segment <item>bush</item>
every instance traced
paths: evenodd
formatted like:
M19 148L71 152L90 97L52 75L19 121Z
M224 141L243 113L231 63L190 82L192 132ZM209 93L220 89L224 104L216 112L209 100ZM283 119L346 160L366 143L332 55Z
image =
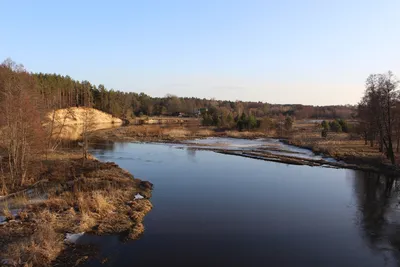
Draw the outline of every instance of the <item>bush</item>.
M242 131L244 128L244 123L240 118L237 122L237 127L239 131Z
M323 120L321 123L322 128L326 131L329 131L329 125L327 121Z
M207 112L203 114L203 118L202 123L203 126L211 126L213 124L213 120L211 116L210 116Z
M284 127L286 131L291 131L292 129L293 124L293 120L292 117L288 116L285 118Z
M331 131L336 132L342 132L342 128L340 124L337 120L336 120L329 122L329 126L331 130Z
M248 127L249 129L253 129L257 127L257 122L256 118L252 115L251 114L248 118Z
M342 120L344 119L340 119L338 120L337 120L340 125L343 132L348 133L349 131L349 126L347 122L348 121Z

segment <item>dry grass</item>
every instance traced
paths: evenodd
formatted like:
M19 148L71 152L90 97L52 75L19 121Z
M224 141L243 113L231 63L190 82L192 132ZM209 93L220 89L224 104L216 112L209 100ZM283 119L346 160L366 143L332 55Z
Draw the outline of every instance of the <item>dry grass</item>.
M360 137L353 134L343 133L337 133L329 132L327 138L321 137L321 129L314 124L300 124L294 128L298 128L289 139L289 143L298 146L308 148L317 153L322 153L337 158L357 162L374 163L379 164L386 161L381 152L379 152L378 147L370 147L369 145L365 145L364 141L360 139Z
M145 215L145 213L140 211L132 211L130 214L130 218L134 220L135 221L142 221Z
M18 215L21 221L23 221L27 220L29 215L27 211L23 210L19 212Z
M76 195L77 204L78 208L81 213L89 213L90 211L90 204L88 200L84 195L83 193L79 192L77 192Z
M83 211L80 213L79 232L86 232L91 230L96 224L96 220L91 213Z
M52 197L45 201L45 204L49 210L54 211L61 211L69 207L69 205L67 201L63 198L59 197Z
M185 129L169 129L164 131L164 135L165 135L171 138L182 138L190 136L190 131Z
M213 136L215 135L215 131L208 129L197 129L199 130L194 130L194 135L201 137L208 137Z
M28 203L28 199L26 195L24 194L19 194L13 198L13 204L16 206L23 206L27 204Z
M138 223L136 224L131 228L129 232L129 236L127 236L131 239L136 239L140 237L140 236L144 231L144 225L142 223Z
M181 125L132 125L124 127L98 131L94 132L92 136L94 141L99 140L129 140L152 141L177 141L197 138L217 136L226 136L238 138L248 138L271 137L276 136L275 131L246 131L240 132L235 130L227 131L223 131L219 130L215 127L207 127L196 125L185 124Z
M142 212L146 213L150 211L152 209L152 205L150 201L146 199L141 199L143 200L134 201L130 203L131 206L134 211Z
M237 138L252 139L264 137L270 137L274 136L269 132L255 131L227 131L225 132L226 136L233 138Z
M115 209L114 205L110 204L102 193L98 191L92 193L93 201L93 203L95 211L101 215L105 215L110 213L115 210Z
M57 215L49 210L47 209L43 209L45 210L40 211L37 216L40 220L53 225L56 221L57 219Z
M3 217L4 215L6 219L9 220L13 219L14 217L11 212L8 206L9 205L5 205L3 209L2 210Z
M9 246L6 254L16 263L21 263L25 266L48 266L59 254L62 249L63 249L62 236L54 230L53 225L56 219L54 215L46 209L38 214L40 221L37 225L37 228L33 234L26 240L21 240Z
M6 257L17 262L33 266L49 266L63 248L63 237L64 233L89 232L96 234L108 233L113 234L130 232L132 228L140 224L146 214L152 207L149 199L133 200L135 194L139 193L147 197L151 197L151 189L145 189L140 187L141 180L134 178L131 174L112 163L103 163L90 158L83 167L80 159L68 158L68 171L63 179L51 179L56 175L65 171L65 167L59 161L65 162L62 155L53 155L48 162L52 166L44 173L49 180L43 185L49 198L44 201L35 203L17 200L26 203L24 209L16 217L17 223L7 223L6 227L0 228L0 235L8 238L0 238L0 254L4 251ZM145 230L140 226L132 236L137 238L140 229ZM7 205L3 213L11 215ZM41 228L46 225L46 229Z

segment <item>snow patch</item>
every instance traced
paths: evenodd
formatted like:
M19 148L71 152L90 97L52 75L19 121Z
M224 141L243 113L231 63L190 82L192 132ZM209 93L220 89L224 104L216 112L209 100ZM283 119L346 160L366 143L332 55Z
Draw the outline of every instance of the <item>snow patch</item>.
M136 200L145 198L143 196L138 193L134 196L135 201Z
M76 243L80 237L81 238L85 233L83 232L81 233L74 234L68 233L66 234L66 238L63 240L66 242L72 243Z

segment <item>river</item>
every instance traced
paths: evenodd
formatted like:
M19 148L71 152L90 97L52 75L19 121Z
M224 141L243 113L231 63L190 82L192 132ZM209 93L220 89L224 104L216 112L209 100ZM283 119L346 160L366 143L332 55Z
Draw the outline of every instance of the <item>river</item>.
M185 145L138 143L116 143L93 147L90 152L101 161L113 161L139 178L151 181L155 186L151 200L155 208L146 216L144 223L146 229L144 235L137 241L121 242L117 236L83 236L77 243L96 243L100 248L99 258L88 261L84 266L367 266L399 266L400 226L398 187L397 180L352 170L289 165L193 149Z

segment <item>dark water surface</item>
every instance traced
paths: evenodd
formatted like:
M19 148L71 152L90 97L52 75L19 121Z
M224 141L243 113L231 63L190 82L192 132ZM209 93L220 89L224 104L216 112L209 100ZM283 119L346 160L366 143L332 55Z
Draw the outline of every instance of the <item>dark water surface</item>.
M145 232L140 240L123 243L115 236L81 238L80 242L96 242L100 245L102 257L108 257L107 262L103 264L95 260L89 261L86 266L367 266L398 266L400 242L400 217L398 213L399 198L396 180L357 171L303 166L295 166L215 153L210 151L198 151L187 149L177 149L175 145L122 143L94 148L91 152L102 161L113 161L131 172L136 177L151 181L155 186L152 199L154 209L144 218Z

